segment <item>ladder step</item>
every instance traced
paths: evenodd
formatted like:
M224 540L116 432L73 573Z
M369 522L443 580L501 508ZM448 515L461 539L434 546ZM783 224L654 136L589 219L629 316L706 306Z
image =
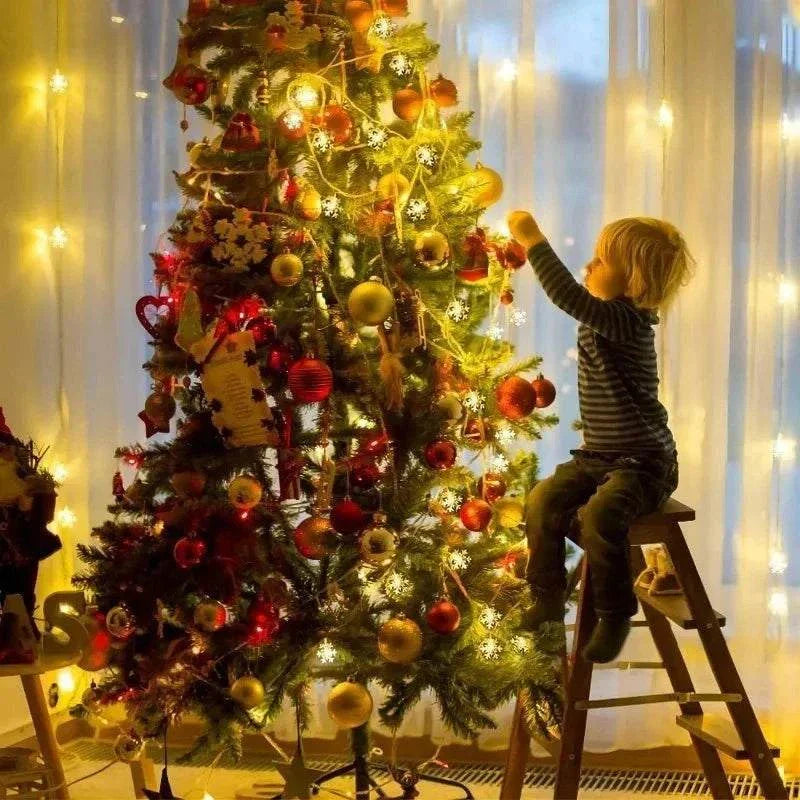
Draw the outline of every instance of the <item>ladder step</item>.
M634 669L645 669L656 670L665 668L664 663L660 661L616 661L603 664L599 663L594 665L594 670L613 669L623 671L628 671Z
M574 707L578 710L587 710L599 708L607 708L670 702L686 703L693 702L717 702L734 703L743 701L742 695L737 693L709 693L681 692L647 695L599 699L595 700L580 700L575 702Z
M745 748L735 727L729 719L711 714L703 714L693 715L686 714L675 717L677 724L695 736L705 741L732 758L738 760L749 760L750 756ZM773 758L778 758L780 754L780 748L768 743L769 755ZM756 754L758 758L761 754Z
M688 630L698 629L698 622L694 620L686 602L684 595L656 596L650 595L647 590L636 587L635 592L640 602L645 603L683 629ZM720 628L724 626L726 622L725 616L714 610Z

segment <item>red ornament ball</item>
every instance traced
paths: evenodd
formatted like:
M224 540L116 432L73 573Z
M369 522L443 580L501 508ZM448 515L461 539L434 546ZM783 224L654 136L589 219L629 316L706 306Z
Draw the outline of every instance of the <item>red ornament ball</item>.
M457 606L448 600L444 599L440 599L431 606L426 615L426 620L429 627L437 633L445 635L455 632L459 628L461 615Z
M380 0L380 8L388 15L394 17L406 16L408 13L408 0Z
M513 420L519 420L529 415L536 406L536 392L529 382L518 376L509 376L497 387L496 394L497 408L507 418Z
M351 460L351 480L354 485L361 489L371 489L379 483L382 477L382 473L372 457L368 456L357 456Z
M556 397L556 389L553 383L547 379L540 373L537 377L531 384L536 394L536 408L544 408L550 406L554 401Z
M496 473L486 472L478 481L477 486L478 494L489 503L492 503L505 495L507 488L506 483L502 476Z
M450 80L446 78L440 73L436 79L431 82L429 89L431 96L439 107L448 107L455 106L458 102L456 85Z
M277 327L275 323L271 318L261 315L253 319L246 325L246 329L252 333L256 345L264 345L274 340L277 331Z
M505 263L508 268L516 270L522 267L527 261L527 253L524 247L516 241L510 241L504 246L503 253L505 259Z
M333 375L329 366L321 360L307 357L299 360L290 367L288 373L288 386L295 400L299 403L313 403L323 401L330 395L333 385Z
M514 295L513 290L507 289L501 292L500 299L501 304L506 305L511 305L514 300Z
M277 121L278 130L283 137L291 141L298 141L304 138L308 131L308 127L306 119L302 112L297 109L289 109L281 114Z
M358 446L358 455L369 455L377 458L386 455L389 449L390 441L387 433L383 432L376 432L363 439Z
M471 531L476 532L484 531L491 520L492 515L491 508L485 500L478 498L471 498L464 503L461 508L459 513L461 521L466 528Z
M223 150L234 152L250 152L258 149L261 145L261 137L260 130L250 115L240 111L232 116L221 141L221 146Z
M352 535L360 533L368 525L368 518L361 506L349 498L345 498L334 505L331 511L331 523L334 529L339 533L345 535Z
M335 144L345 144L352 138L353 130L353 120L349 112L343 107L339 105L329 105L318 120L318 122L331 136Z
M186 64L171 75L171 85L168 86L180 101L188 105L198 105L204 103L210 95L211 91L212 76L209 72L194 64Z
M176 562L180 568L185 569L195 566L201 562L206 552L206 545L203 540L194 537L184 536L176 542L173 551L173 555Z
M425 461L430 468L438 470L444 470L448 469L454 465L457 453L455 445L450 441L446 439L437 439L427 445L424 453Z
M251 646L261 646L271 643L280 626L280 620L277 608L271 603L266 600L263 594L258 594L248 608L246 616L247 634L247 644Z
M267 366L273 372L280 374L285 374L291 365L293 356L290 349L284 344L279 343L270 347L267 357Z
M329 519L323 517L316 516L308 518L295 528L293 536L296 547L303 556L311 560L319 560L333 552L336 542L336 537Z

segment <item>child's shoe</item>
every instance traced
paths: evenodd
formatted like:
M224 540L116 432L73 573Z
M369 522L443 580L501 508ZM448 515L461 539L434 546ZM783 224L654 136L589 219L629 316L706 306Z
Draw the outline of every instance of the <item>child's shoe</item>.
M660 547L657 553L657 566L656 575L651 583L649 590L649 594L655 596L675 595L682 594L683 590L675 572L674 566L666 548Z
M627 638L631 628L630 618L623 616L614 616L610 615L599 618L589 640L582 651L582 655L585 660L595 663L606 663L614 660L619 654Z
M644 549L643 553L646 564L646 568L639 574L634 583L634 586L645 590L649 590L656 575L658 570L657 563L657 554L660 547L653 547Z
M563 594L558 591L551 594L533 595L533 603L531 607L523 612L521 622L524 628L531 631L535 631L543 624L549 622L563 622L565 614L565 604Z

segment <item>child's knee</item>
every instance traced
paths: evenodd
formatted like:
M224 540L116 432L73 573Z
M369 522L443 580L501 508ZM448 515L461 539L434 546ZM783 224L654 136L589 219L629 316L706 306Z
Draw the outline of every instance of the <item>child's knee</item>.
M529 534L536 531L554 530L560 528L565 510L559 493L555 488L551 479L546 479L539 482L529 493L526 499L526 526Z

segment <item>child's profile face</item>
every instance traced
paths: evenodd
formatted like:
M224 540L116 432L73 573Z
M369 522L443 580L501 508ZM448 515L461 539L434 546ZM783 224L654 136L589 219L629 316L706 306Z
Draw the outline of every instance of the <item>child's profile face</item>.
M590 294L601 300L612 300L624 296L627 289L627 280L623 269L612 264L604 258L600 257L596 248L594 257L586 266L586 272L585 285Z

